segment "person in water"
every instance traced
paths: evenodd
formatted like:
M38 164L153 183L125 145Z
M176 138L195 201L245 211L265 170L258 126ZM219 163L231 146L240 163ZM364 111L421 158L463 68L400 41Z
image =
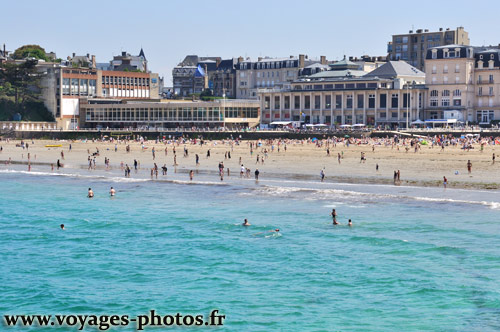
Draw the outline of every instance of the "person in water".
M246 226L250 226L251 225L248 220L249 219L244 219L244 223L241 225Z
M60 224L60 226L61 230L65 230L65 225L64 224Z
M116 192L114 188L112 186L110 189L110 196L115 196Z
M333 225L337 225L339 224L336 219L337 215L336 211L337 210L333 209L332 208L331 217L332 215Z
M352 225L352 221L350 218L348 221L348 226L351 227Z
M91 188L89 188L88 191L88 198L93 198L94 196L94 194Z

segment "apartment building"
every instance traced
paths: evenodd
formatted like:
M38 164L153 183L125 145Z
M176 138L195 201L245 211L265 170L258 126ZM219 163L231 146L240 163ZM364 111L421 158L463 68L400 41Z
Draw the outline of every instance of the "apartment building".
M426 84L429 90L429 98L426 106L425 115L427 119L440 119L448 117L452 114L459 121L483 124L490 124L492 120L500 120L500 47L477 47L458 45L447 45L428 49L426 59Z
M304 68L313 64L318 63L323 65L327 65L326 57L322 56L319 60L309 59L307 55L299 55L298 57L292 56L288 58L279 58L259 57L256 62L248 58L239 62L236 68L236 97L244 99L257 99L258 88L268 88L280 89L285 87L289 87L290 83L296 80L299 76L299 72Z
M298 79L290 83L290 88L274 89L263 89L259 90L262 111L261 120L262 124L269 124L275 121L300 121L307 124L341 125L346 124L384 125L405 127L407 123L422 118L425 99L425 74L403 61L390 61L369 73L352 69L342 69L357 65L344 59L340 69L324 72Z
M411 30L406 34L397 34L392 36L392 41L388 43L388 55L390 60L402 60L406 61L411 65L423 71L425 67L425 61L428 48L436 47L453 44L460 45L469 45L470 43L468 32L462 27L458 27L452 31L450 28L445 29L441 28L437 31L430 32L428 29L419 29L415 31Z

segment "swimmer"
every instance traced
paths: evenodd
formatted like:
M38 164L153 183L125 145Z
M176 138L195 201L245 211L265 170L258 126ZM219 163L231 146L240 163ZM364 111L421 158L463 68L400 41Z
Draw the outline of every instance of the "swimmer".
M115 196L116 192L114 188L112 186L110 189L110 196Z
M336 219L337 215L336 210L334 209L332 209L332 211L330 215L332 216L333 224L333 225L337 225L339 224Z
M94 196L94 194L91 188L89 188L88 191L88 198L93 198Z
M348 221L348 226L351 227L352 225L352 221L350 218Z
M61 230L65 230L65 225L63 224L60 225Z
M246 226L250 226L251 225L248 221L248 219L244 219L244 223L241 225Z

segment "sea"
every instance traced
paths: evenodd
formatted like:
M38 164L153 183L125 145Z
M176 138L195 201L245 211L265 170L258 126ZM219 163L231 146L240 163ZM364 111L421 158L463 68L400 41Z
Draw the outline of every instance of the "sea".
M0 170L0 331L78 331L78 326L7 327L4 315L145 315L153 310L160 315L207 315L214 310L225 317L223 325L215 327L145 327L145 331L327 331L500 331L500 191L323 182L262 177L259 181L231 176L221 181L216 174L196 174L191 182L186 172L173 173L151 180L148 170L133 172L131 178L123 178L121 170L64 169L52 171L48 167L38 166L29 172L14 165L1 165ZM137 325L113 327L109 331L136 331ZM330 212L336 208L340 225L333 227ZM94 199L86 198L89 186L95 192ZM111 186L116 189L116 197L110 197L108 193ZM251 224L248 228L241 225L246 217ZM99 331L96 327L86 326L84 331ZM349 218L354 226L346 226Z

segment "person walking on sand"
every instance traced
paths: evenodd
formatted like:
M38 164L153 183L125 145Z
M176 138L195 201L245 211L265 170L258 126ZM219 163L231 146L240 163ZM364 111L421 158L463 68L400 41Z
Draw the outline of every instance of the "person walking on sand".
M495 153L493 153L492 156L492 164L495 164Z
M448 182L446 177L444 175L443 178L443 185L445 190L447 186L447 182Z
M471 174L471 172L472 164L470 160L468 160L467 165L467 169L469 174Z

